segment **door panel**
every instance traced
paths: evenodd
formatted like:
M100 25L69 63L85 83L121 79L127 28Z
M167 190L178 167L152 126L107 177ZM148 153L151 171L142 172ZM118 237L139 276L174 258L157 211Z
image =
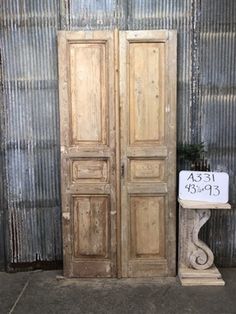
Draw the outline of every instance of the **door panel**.
M92 158L88 159L82 158L79 158L71 160L71 174L72 182L79 182L83 183L96 182L108 182L109 178L109 170L108 160L106 159L96 158L98 159Z
M62 187L63 232L64 254L64 275L71 277L75 276L84 277L111 277L116 275L116 174L115 129L114 60L114 44L113 31L105 32L59 32L59 59L60 93L61 139L61 155L62 169L61 173Z
M175 275L175 145L176 59L176 33L172 31L128 31L124 32L112 31L64 32L59 32L59 75L61 139L61 177L63 232L64 274L69 277L141 277Z
M129 161L128 169L129 173L129 181L132 182L138 182L142 181L143 183L144 181L151 182L149 181L156 182L164 182L164 179L166 175L165 164L164 160L148 159L144 159L140 158L138 159L134 159L130 158Z
M108 227L109 225L108 220L108 216L109 202L108 197L100 196L91 196L89 195L85 196L73 197L73 237L74 257L87 257L91 256L99 258L107 258L109 254L108 253L108 243L109 233Z
M176 66L175 62L176 54L175 49L176 33L167 31L129 31L120 33L120 83L121 129L121 159L122 167L121 190L121 242L122 276L129 277L174 275L175 271L175 138L175 88Z
M139 196L131 196L130 199L131 221L131 258L144 258L148 257L153 258L156 256L164 258L164 226L165 228L164 219L164 206L165 206L163 197L141 195Z
M129 99L129 144L132 145L142 146L157 144L161 144L164 139L164 108L159 104L163 103L164 95L163 85L164 70L163 66L164 60L164 43L148 42L147 43L141 42L130 42L128 54L129 70L129 95L127 95Z
M80 43L70 45L70 68L71 96L71 121L72 125L71 132L72 144L85 145L95 145L99 143L105 145L107 142L107 105L108 105L106 92L108 87L108 82L106 78L106 43L94 44L91 42L90 44Z

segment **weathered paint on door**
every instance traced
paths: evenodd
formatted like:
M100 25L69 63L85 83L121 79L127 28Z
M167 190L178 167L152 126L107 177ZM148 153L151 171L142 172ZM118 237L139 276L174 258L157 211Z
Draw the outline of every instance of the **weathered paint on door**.
M175 99L176 65L176 32L160 31L147 31L119 32L107 31L91 32L59 32L60 113L61 119L61 161L64 258L64 275L71 277L112 277L116 276L131 277L174 275L175 271Z

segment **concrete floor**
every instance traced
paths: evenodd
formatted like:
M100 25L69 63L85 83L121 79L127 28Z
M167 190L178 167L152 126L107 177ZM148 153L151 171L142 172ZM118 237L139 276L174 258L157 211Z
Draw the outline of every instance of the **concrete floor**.
M144 280L138 279L102 279L96 280L66 279L59 280L56 276L61 275L61 271L46 271L24 272L12 274L4 273L0 273L0 313L36 314L61 313L69 314L74 313L84 314L91 313L116 313L122 314L130 313L139 314L143 313L172 314L198 313L211 314L236 314L236 268L234 269L221 269L221 272L226 282L226 287L182 287L177 278L155 279Z

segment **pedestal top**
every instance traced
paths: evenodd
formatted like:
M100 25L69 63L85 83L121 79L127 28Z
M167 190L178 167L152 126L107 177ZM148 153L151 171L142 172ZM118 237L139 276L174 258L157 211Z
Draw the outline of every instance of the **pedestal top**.
M194 201L184 200L178 199L178 201L182 208L187 209L231 209L231 205L228 203L222 204L224 203L214 203L210 202Z

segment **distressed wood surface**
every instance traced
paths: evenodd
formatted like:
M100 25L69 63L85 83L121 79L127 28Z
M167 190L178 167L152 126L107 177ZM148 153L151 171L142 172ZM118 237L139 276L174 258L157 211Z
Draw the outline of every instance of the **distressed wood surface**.
M59 64L60 98L61 136L61 155L62 163L61 174L63 222L64 262L64 275L71 277L111 277L116 276L116 171L116 162L115 97L115 89L114 78L115 74L114 51L114 38L112 30L102 32L59 32Z
M121 186L121 242L122 276L127 277L175 275L175 269L175 141L176 134L175 130L176 96L175 92L176 86L176 33L165 31L129 31L120 33L120 95L121 117L121 163L122 167Z
M131 277L175 275L175 185L175 139L176 37L176 33L163 31L121 32L60 32L59 39L60 76L62 87L61 93L62 179L63 218L64 256L65 260L64 271L66 276L81 276L85 277L98 276L106 277L113 276ZM91 269L93 264L97 271ZM86 268L86 260L90 266Z

